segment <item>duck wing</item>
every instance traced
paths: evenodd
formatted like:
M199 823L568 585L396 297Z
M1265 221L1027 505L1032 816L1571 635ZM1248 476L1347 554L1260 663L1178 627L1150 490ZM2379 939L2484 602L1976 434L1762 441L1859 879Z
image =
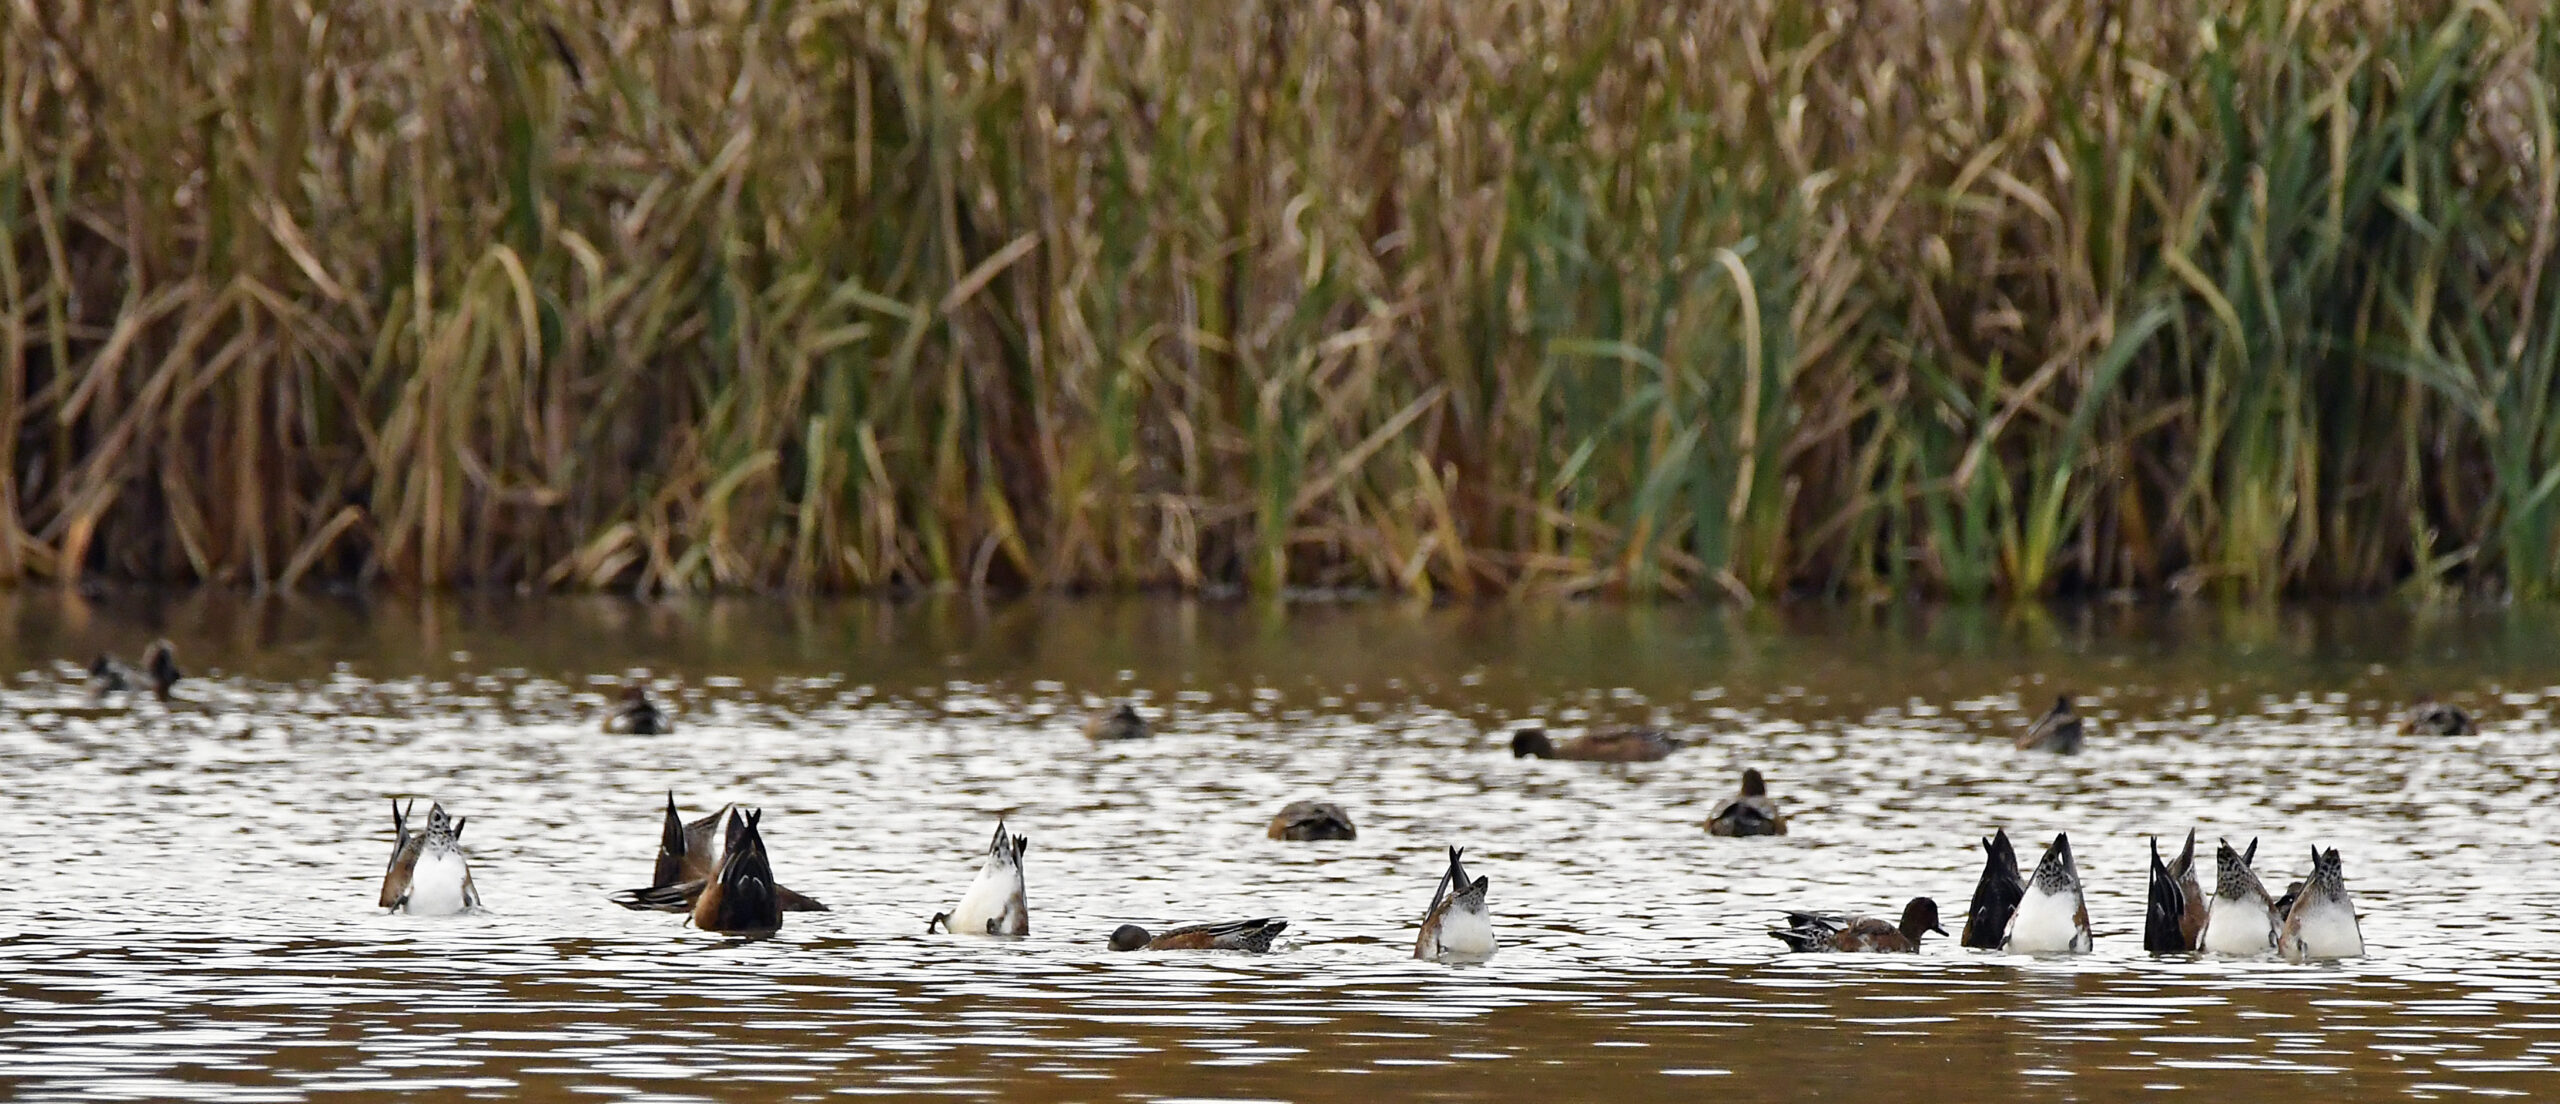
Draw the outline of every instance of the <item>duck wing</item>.
M611 895L610 900L624 908L639 911L690 912L708 881L701 879L695 879L670 885L620 891Z

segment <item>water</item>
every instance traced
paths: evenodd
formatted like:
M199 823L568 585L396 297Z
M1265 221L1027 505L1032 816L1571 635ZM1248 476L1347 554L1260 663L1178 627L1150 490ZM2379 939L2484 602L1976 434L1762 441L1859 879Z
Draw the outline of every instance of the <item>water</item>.
M2529 612L2388 610L1769 611L1224 605L534 601L104 600L37 591L0 598L0 902L0 1084L19 1097L347 1100L415 1094L562 1099L949 1093L1027 1099L1616 1097L2113 1099L2170 1088L2353 1101L2560 1092L2560 885L2547 875L2559 819L2545 659L2560 639ZM2328 966L2149 958L2139 950L2146 840L2186 831L2264 840L2270 881L2300 875L2312 843L2343 851L2371 955ZM1763 932L1790 906L1890 913L1926 893L1959 918L1990 827L2007 826L2030 861L2055 829L2070 831L2089 890L2097 953L2057 960L1966 951L1937 939L1918 957L1790 956ZM671 787L691 816L729 800L761 804L779 878L834 905L762 941L727 941L605 900L649 876L660 804ZM394 793L435 799L460 816L485 911L452 919L383 916L375 907ZM1028 835L1033 936L1013 943L922 934L969 883L997 816ZM1406 958L1449 843L1489 877L1501 951L1488 965L1446 968ZM1502 736L1523 721L1672 723L1704 743L1656 765L1516 761ZM168 633L192 673L178 708L89 711L62 661ZM1280 953L1120 955L1101 947L1112 926L1267 915L1292 919ZM1762 767L1792 818L1785 840L1713 840L1698 825L1744 764ZM665 738L603 736L595 721L624 673L644 668L673 693L681 727ZM2063 689L2088 698L2089 750L2071 759L2011 750L2017 724ZM1339 800L1360 824L1357 842L1283 845L1262 837L1264 819L1297 797ZM2401 737L2387 715L2422 688L2486 714L2477 738ZM1096 748L1075 731L1088 706L1125 694L1161 718L1157 739Z

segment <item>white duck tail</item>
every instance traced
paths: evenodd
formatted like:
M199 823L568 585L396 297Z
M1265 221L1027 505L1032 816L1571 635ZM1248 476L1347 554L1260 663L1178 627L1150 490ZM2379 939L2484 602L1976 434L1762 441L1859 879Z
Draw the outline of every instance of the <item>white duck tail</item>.
M2094 946L2081 885L2066 834L2058 834L2041 859L2011 919L2005 943L2009 950L2025 953L2087 953Z
M2224 840L2218 843L2216 889L2199 943L2205 953L2232 956L2263 955L2274 947L2277 925L2271 898L2250 867L2248 858ZM2254 842L2249 854L2254 855Z
M954 933L977 935L1022 936L1029 934L1026 888L1023 861L1029 843L1027 837L1009 834L1000 819L989 849L987 860L960 901L950 912L938 915L927 927L931 931L937 924Z
M2280 929L2276 947L2286 960L2294 962L2362 956L2364 948L2351 896L2346 892L2340 855L2334 848L2324 852L2313 850L2313 873Z
M458 842L462 822L451 821L439 805L432 805L407 889L395 908L413 915L452 915L478 906L479 902L466 859Z

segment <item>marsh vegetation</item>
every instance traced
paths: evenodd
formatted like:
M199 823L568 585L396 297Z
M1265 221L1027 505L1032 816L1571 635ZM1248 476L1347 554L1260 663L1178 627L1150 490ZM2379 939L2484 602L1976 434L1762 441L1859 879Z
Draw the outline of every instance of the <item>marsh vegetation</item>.
M2560 178L2551 100L2560 36L2538 4L2241 0L2218 3L1569 3L744 2L300 5L294 3L13 5L0 23L0 577L527 584L579 589L1354 586L1419 593L2002 594L2214 588L2241 594L2560 590L2560 279L2549 279Z

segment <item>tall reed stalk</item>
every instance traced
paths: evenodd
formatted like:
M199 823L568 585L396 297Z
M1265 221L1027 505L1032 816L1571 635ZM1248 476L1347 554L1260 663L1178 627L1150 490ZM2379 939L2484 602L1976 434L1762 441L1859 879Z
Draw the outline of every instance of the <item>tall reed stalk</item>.
M2560 327L2553 97L2560 33L2542 5L2345 0L1638 3L1039 0L296 5L73 1L6 6L0 66L0 580L111 576L289 586L320 580L602 588L1367 587L1426 594L1975 594L2214 588L2251 595L2560 586Z

